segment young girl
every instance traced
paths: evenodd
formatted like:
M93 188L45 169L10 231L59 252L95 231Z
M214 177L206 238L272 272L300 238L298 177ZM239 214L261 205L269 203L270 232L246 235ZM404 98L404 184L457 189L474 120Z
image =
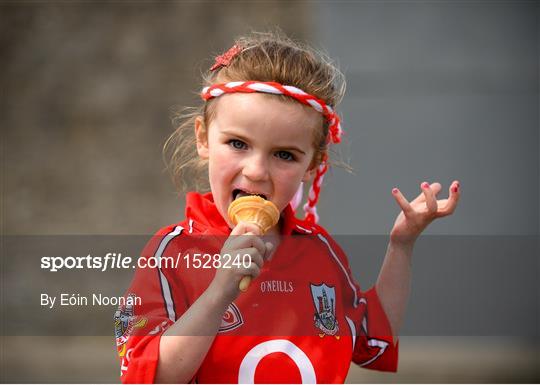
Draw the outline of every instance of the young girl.
M346 255L327 232L317 222L316 205L329 162L328 152L332 144L339 143L342 135L340 120L335 110L344 89L342 75L329 61L312 50L275 34L254 34L237 40L232 49L217 58L204 80L203 105L193 113L188 114L168 142L174 173L182 182L202 174L209 182L211 192L204 194L189 192L186 197L186 220L159 230L143 252L134 280L127 294L133 301L119 309L116 316L116 333L123 382L298 383L344 383L351 361L372 369L395 371L397 367L397 339L409 293L411 255L415 240L433 219L452 214L459 198L459 182L452 182L448 199L436 200L442 185L422 183L420 195L409 203L397 188L391 192L402 211L394 223L386 256L375 287L363 293L351 275ZM274 203L281 214L280 221L263 236L258 226L243 221L234 226L227 214L229 203L243 195L258 195ZM304 219L297 219L295 211L302 184L312 181ZM253 280L245 293L238 289L243 276L251 276Z

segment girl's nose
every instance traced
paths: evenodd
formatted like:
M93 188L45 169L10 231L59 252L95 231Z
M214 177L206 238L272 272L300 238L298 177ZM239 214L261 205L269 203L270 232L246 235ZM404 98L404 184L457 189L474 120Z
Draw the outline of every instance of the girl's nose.
M266 160L263 156L255 155L246 159L243 167L242 174L247 178L254 181L263 181L268 179L268 166Z

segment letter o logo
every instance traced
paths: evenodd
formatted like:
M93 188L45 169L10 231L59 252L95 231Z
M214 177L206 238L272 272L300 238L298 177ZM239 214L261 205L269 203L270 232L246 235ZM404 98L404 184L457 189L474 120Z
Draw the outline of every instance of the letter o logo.
M282 339L277 339L264 342L257 345L249 351L241 362L238 377L238 382L252 384L254 383L256 369L260 361L269 354L278 352L287 354L293 360L297 366L301 375L302 383L309 383L313 384L317 383L314 367L306 354L298 347L290 341Z

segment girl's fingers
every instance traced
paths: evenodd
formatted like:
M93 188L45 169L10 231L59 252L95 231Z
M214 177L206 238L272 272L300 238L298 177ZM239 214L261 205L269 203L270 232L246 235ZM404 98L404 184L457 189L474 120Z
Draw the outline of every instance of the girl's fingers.
M442 185L440 183L436 182L430 185L430 187L433 191L435 196L439 194L442 189ZM426 201L426 197L423 191L411 202L411 206L415 203L422 203Z
M261 268L257 265L254 263L252 263L248 269L246 271L247 275L251 276L253 279L257 278L260 274L261 272Z
M259 237L263 234L261 234L261 229L256 225L252 223L240 221L232 230L230 235L226 242L226 249L237 249L249 247L256 247L263 256L266 252L266 246L263 240Z
M401 208L405 216L409 216L410 214L414 213L414 209L412 208L410 204L407 200L402 194L400 190L396 188L392 189L392 193L398 204Z
M402 209L405 216L410 217L416 212L414 208L419 204L425 204L429 213L436 217L443 217L453 213L459 200L460 194L460 186L459 181L453 181L449 189L449 198L447 199L437 200L436 197L442 189L441 183L437 183L430 184L424 181L421 186L422 193L409 203L398 189L394 188L392 192L398 204Z
M429 185L430 188L433 192L434 197L436 198L439 193L440 193L442 189L442 185L440 183L436 182L433 183Z
M421 188L425 197L426 206L428 210L428 213L433 214L437 213L437 207L438 209L437 203L434 192L430 187L429 183L425 182L421 183Z
M240 242L245 244L244 248L245 247L252 247L256 248L261 255L265 255L266 251L266 247L265 243L260 237L255 235L251 233L247 233L246 236L242 236L239 238L244 238L248 235L250 235L249 238L245 239L244 242Z
M232 230L230 235L242 235L246 233L250 232L256 235L262 235L261 233L261 229L256 225L252 223L240 221Z
M449 215L453 213L456 207L459 200L460 194L460 186L459 181L453 181L449 189L449 198L442 207L437 213L440 217Z
M270 242L265 242L266 249L266 253L263 254L264 261L265 260L270 259L271 256L274 248L274 245Z
M232 250L253 247L257 249L261 255L265 255L266 251L266 246L264 241L259 237L250 232L249 232L242 235L238 235L229 237L226 249Z
M261 267L264 265L264 261L263 257L256 248L250 247L252 248L247 248L239 250L238 250L234 253L233 257L236 257L236 254L240 256L243 260L245 256L247 259L249 255L250 261L250 262L254 263L258 266Z

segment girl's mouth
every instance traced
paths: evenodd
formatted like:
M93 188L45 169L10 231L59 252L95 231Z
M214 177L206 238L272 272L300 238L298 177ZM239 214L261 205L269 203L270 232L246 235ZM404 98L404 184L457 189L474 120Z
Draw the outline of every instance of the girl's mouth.
M263 198L263 199L267 199L266 195L262 194L247 192L243 190L239 189L234 189L232 195L233 201L238 198L245 196L259 196Z

